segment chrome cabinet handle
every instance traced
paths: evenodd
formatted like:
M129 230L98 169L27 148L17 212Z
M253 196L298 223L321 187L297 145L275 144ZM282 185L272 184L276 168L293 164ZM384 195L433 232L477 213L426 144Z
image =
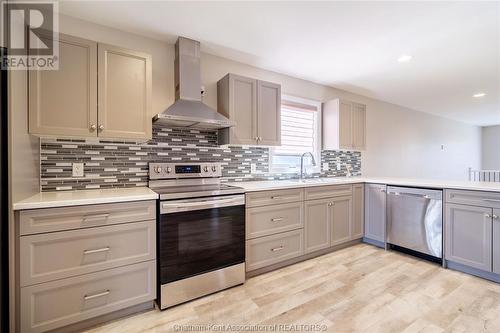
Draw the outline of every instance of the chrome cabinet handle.
M276 218L272 218L271 221L274 222L279 222L284 220L284 218L283 217L280 217Z
M380 192L385 193L387 191L385 189L381 189Z
M106 291L99 293L91 295L86 295L84 296L84 300L88 300L96 298L105 296L109 294L110 294L110 290L106 290Z
M280 251L284 249L284 246L278 246L280 247L272 248L271 251L274 252Z
M329 201L328 206L333 206L334 205L331 201L330 203Z
M500 202L500 200L496 199L483 199L483 201L489 202L493 202L498 203Z
M492 218L492 215L488 214L485 214L485 217L488 218Z
M106 252L110 250L110 248L108 245L107 247L99 248L100 249L85 250L83 251L84 255L98 253L102 252Z
M83 218L83 222L87 222L92 221L94 222L100 220L104 220L108 218L110 214L108 213L104 213L106 214L100 214L84 216Z
M99 130L102 131L104 130L104 125L100 124L102 125L99 125Z
M271 196L271 199L280 199L283 197L279 196Z
M492 217L494 218L492 219L499 219L499 216L494 214Z
M95 124L91 124L90 126L90 130L93 131L95 131L97 127L96 126Z

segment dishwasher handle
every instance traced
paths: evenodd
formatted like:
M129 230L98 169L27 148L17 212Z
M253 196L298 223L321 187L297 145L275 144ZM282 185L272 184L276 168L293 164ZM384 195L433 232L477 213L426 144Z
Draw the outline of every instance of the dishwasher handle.
M400 196L407 196L419 198L428 199L430 200L432 198L428 195L411 193L399 192L395 192L391 191L386 193L389 195Z

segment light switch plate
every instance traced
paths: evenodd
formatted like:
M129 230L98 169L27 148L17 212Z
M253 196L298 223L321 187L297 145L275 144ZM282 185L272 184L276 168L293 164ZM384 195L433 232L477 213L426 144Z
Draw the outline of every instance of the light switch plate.
M84 163L73 163L72 166L72 176L75 177L83 177L84 175Z

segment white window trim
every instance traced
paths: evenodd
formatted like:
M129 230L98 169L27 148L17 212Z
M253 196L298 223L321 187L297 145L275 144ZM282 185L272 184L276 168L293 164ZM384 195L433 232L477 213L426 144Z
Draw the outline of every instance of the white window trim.
M312 152L314 156L316 162L316 166L314 166L307 164L305 169L306 169L308 173L317 173L321 172L321 160L322 138L322 104L320 101L282 94L281 99L288 101L312 106L316 107L317 111L316 132L317 130L317 140L315 143L315 152ZM269 151L269 173L285 173L294 174L298 172L296 171L286 170L282 168L276 167L272 164L273 147Z

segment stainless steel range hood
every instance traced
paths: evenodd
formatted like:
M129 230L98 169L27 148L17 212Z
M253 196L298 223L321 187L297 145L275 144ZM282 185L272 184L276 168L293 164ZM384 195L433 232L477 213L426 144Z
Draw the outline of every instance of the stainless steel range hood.
M175 103L161 113L154 116L152 121L167 125L179 127L201 128L220 129L235 126L235 123L209 107L202 103L201 98L200 57L200 42L182 37L179 37L175 45Z

